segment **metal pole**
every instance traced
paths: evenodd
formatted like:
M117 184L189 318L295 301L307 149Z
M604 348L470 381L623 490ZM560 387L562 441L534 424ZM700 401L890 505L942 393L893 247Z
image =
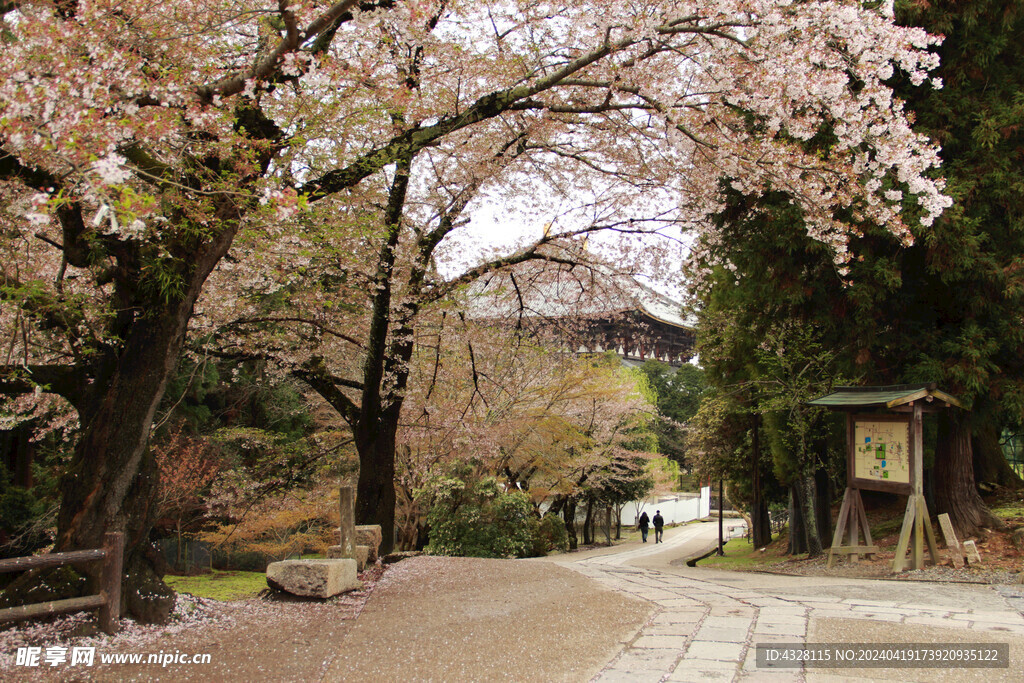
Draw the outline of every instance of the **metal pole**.
M723 534L723 516L724 480L720 479L719 493L718 522L718 547L717 554L720 556L724 556L724 552L723 547L724 543Z

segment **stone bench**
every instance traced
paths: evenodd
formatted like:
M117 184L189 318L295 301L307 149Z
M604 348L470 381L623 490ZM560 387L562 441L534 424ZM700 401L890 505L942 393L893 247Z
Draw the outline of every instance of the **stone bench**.
M306 560L287 560L275 562L268 565L266 572L267 583L271 588L301 596L321 598L329 598L342 593L361 588L362 584L357 577L357 562L353 559L310 559Z

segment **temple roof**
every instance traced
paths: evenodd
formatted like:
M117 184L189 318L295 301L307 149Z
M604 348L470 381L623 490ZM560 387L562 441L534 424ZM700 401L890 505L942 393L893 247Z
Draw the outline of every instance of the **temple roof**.
M655 321L690 332L695 331L696 321L684 319L681 303L640 282L631 274L612 271L612 267L602 264L582 266L571 269L538 268L541 264L523 264L511 272L499 272L480 279L471 288L471 314L477 317L491 317L521 310L524 317L538 317L555 319L574 318L602 319L637 311Z

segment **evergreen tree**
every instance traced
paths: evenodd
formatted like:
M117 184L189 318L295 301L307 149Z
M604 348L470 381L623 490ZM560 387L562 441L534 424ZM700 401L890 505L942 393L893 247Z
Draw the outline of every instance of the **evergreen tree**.
M839 353L837 370L868 384L933 381L960 398L970 412L943 412L934 471L937 512L948 512L960 535L973 535L982 526L1001 526L977 494L976 480L1017 487L1021 482L1007 465L997 442L1001 430L1024 423L1024 332L1020 324L1024 310L1024 172L1020 164L1024 146L1024 15L1022 2L939 3L903 3L897 7L899 20L947 36L940 47L942 90L914 87L905 75L897 77L897 91L916 115L918 127L942 144L943 169L954 204L929 228L916 230L916 244L905 248L870 224L863 225L862 234L850 242L849 278L845 286L832 265L832 253L804 235L802 218L784 191L770 192L753 201L731 194L720 217L723 233L714 255L727 265L718 270L713 287L703 294L701 358L718 383L750 381L760 370L752 359L768 328L788 323L814 327L818 343ZM828 131L822 131L809 145L829 145ZM907 202L905 212L910 216L918 209Z
M1005 461L997 440L1003 427L1020 425L1024 414L1024 330L1020 327L1024 303L1024 134L1024 2L984 0L965 4L941 0L929 3L901 3L897 20L947 36L938 49L944 86L940 91L901 86L896 89L916 114L919 127L942 145L943 169L954 204L901 258L902 283L891 316L903 321L902 362L910 378L936 381L971 407L969 416L947 414L942 421L936 464L936 501L939 512L948 512L961 534L974 534L979 527L1003 525L987 509L976 492L975 479L1019 487L1020 482Z

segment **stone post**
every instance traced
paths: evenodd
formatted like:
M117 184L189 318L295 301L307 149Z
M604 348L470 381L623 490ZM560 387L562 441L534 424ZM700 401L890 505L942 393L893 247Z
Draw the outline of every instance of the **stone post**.
M950 553L950 557L955 568L960 569L964 567L964 552L956 535L950 519L948 513L943 513L938 516L938 520L946 542L947 547Z
M340 556L346 558L355 558L355 536L354 513L354 492L351 486L341 486L340 491L340 519L339 536Z

